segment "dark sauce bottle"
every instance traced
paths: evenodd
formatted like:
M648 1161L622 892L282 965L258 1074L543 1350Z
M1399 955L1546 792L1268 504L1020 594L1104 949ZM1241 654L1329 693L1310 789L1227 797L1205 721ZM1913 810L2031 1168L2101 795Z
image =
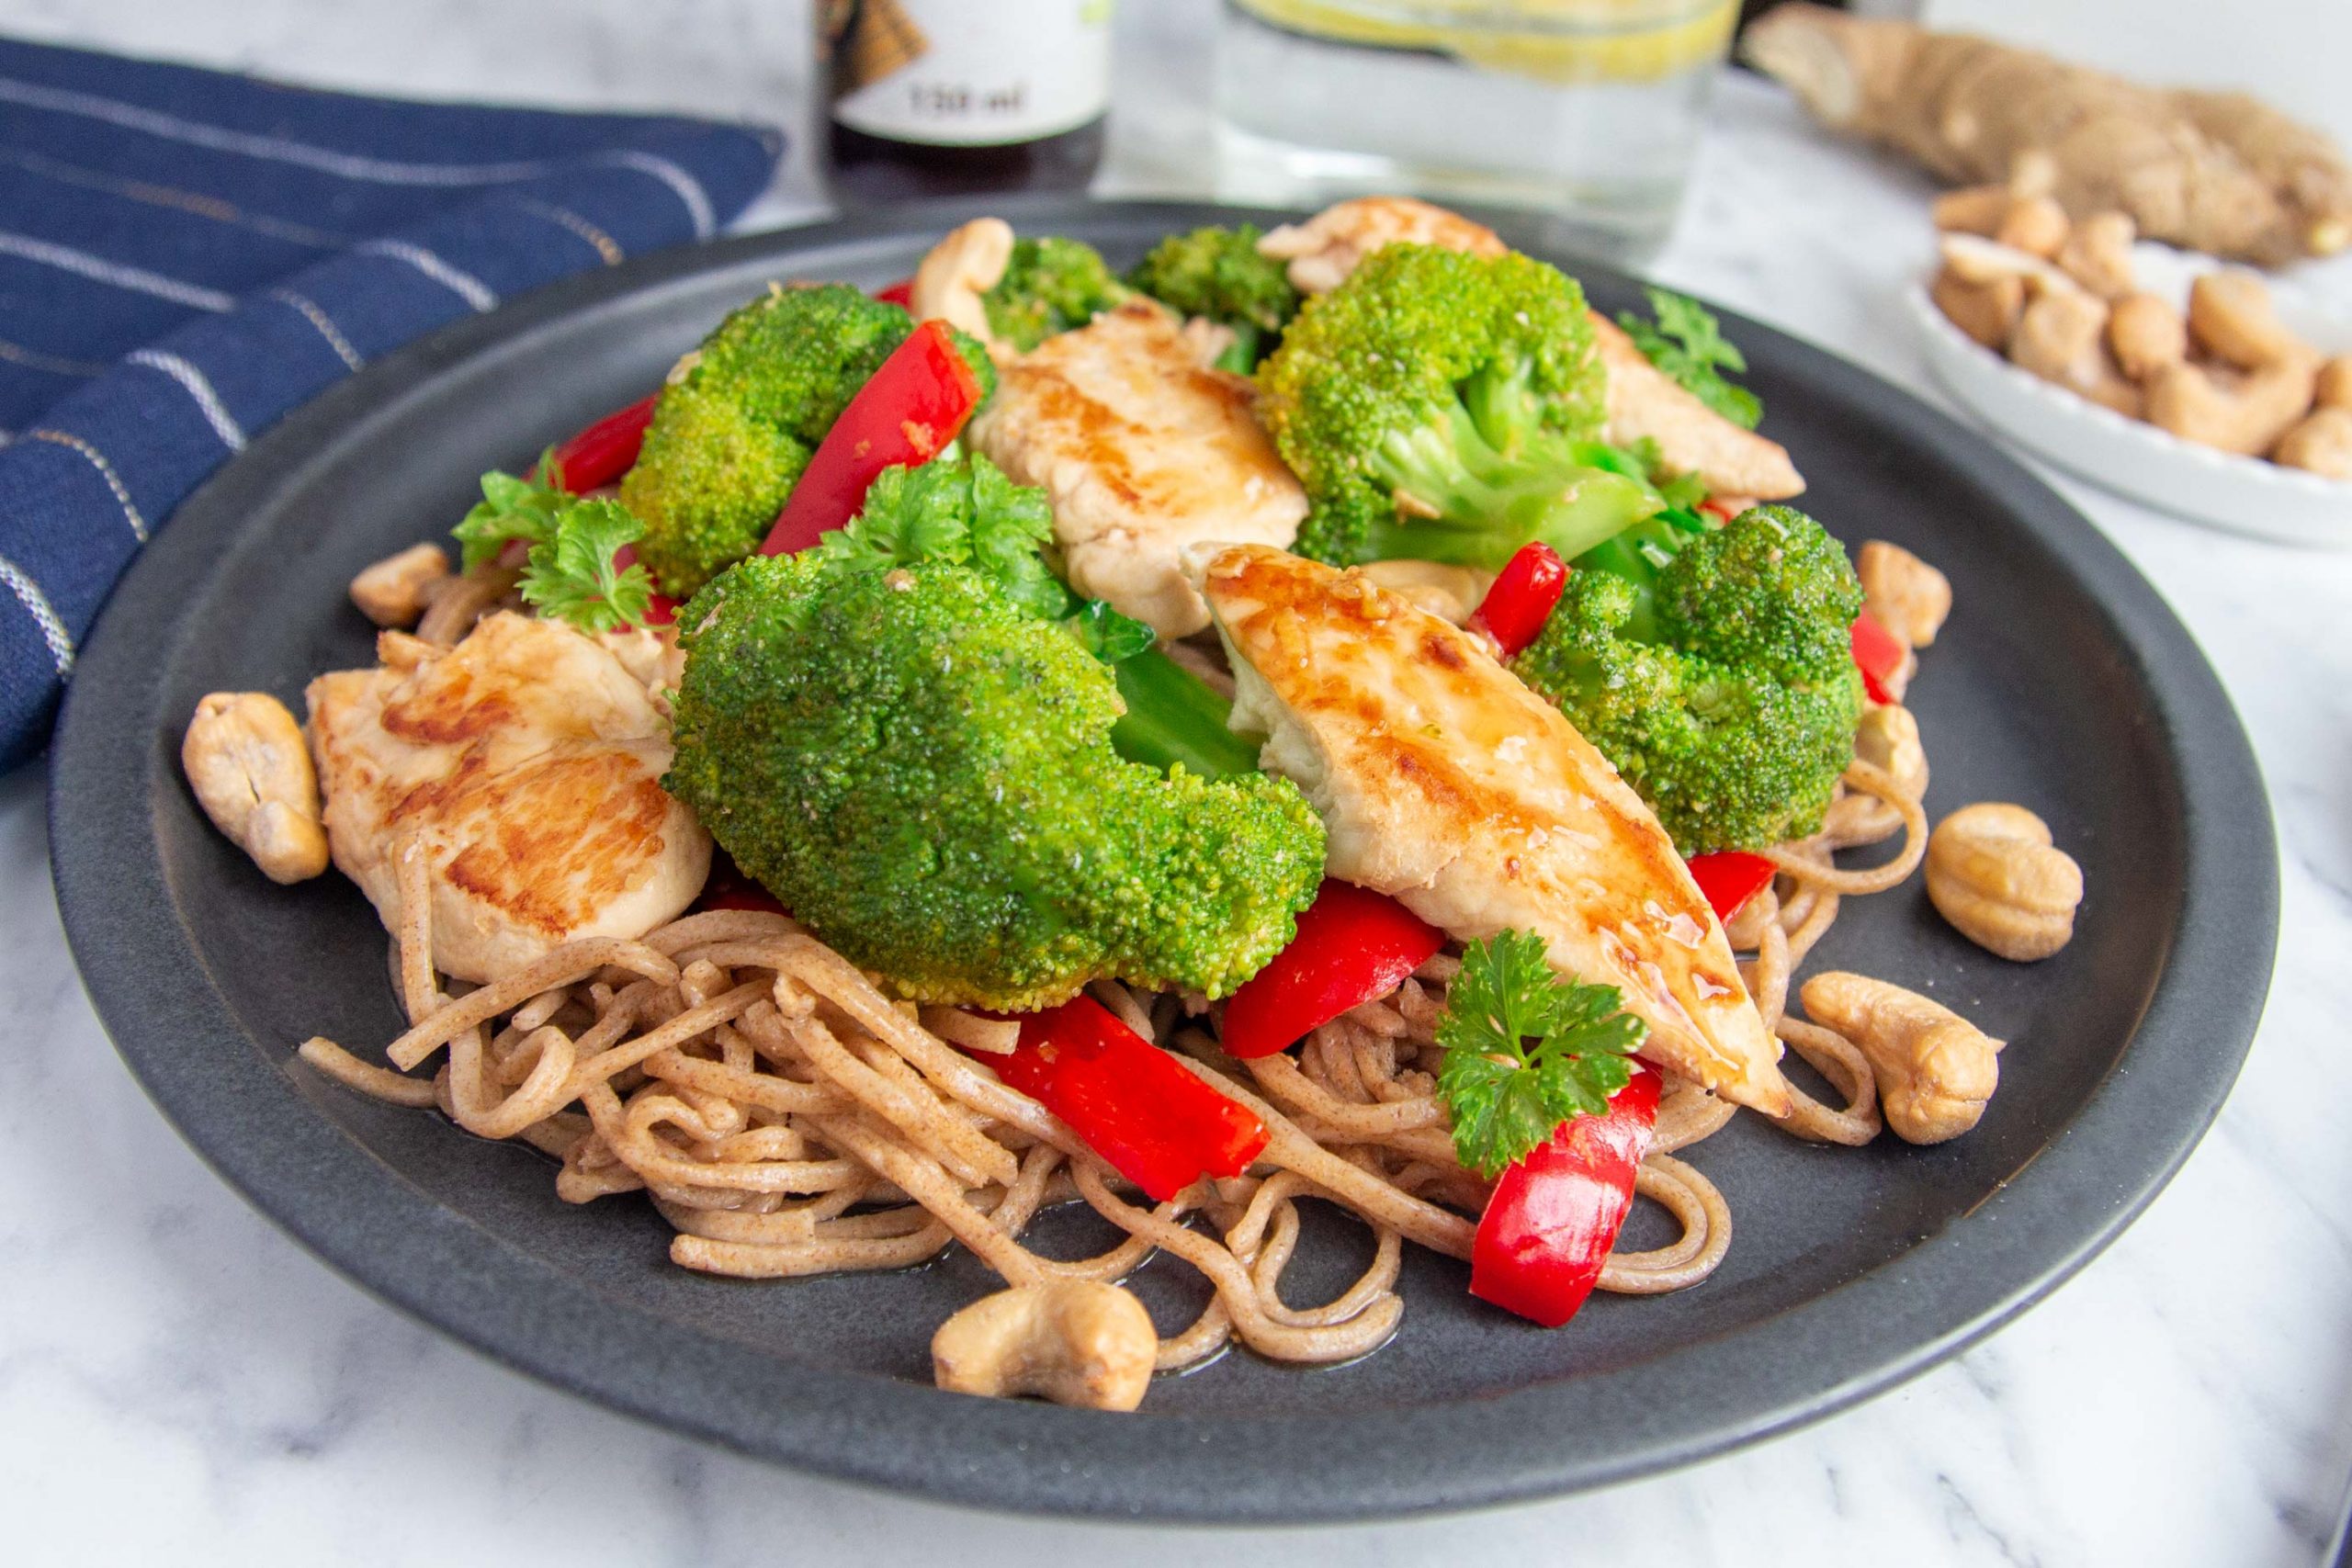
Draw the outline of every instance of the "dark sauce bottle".
M1084 189L1101 158L1109 81L1110 0L818 0L816 47L828 88L828 147L831 186L844 205L872 205L898 199L992 191Z

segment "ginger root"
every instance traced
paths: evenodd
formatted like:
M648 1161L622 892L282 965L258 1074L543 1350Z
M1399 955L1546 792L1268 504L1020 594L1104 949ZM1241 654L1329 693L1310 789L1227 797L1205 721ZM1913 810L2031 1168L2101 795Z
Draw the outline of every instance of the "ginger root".
M2270 265L2352 245L2352 168L2329 138L2240 94L2156 88L1981 38L1933 32L1902 21L1853 17L1807 4L1786 4L1750 26L1741 46L1745 60L1784 83L1826 125L1905 152L1947 181L1966 185L2050 182L2049 193L2076 220L2110 209L2127 212L2143 235L2197 250ZM2033 181L2017 180L2030 160Z

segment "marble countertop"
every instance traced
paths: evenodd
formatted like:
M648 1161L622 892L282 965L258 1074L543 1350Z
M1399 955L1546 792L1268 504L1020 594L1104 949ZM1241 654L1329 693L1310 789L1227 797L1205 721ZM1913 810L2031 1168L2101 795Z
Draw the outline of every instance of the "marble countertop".
M62 1562L701 1564L720 1562L1193 1562L1673 1561L1731 1563L2304 1563L2315 1560L2352 1473L2352 1150L2329 1109L2352 1075L2328 992L2352 950L2352 555L2321 556L2216 535L2060 479L2180 612L2233 694L2267 773L2281 835L2284 933L2269 1010L2245 1075L2212 1134L2138 1225L2046 1303L1955 1361L1835 1420L1702 1465L1583 1497L1453 1519L1313 1532L1148 1532L964 1514L786 1473L643 1427L485 1362L350 1287L243 1205L168 1130L117 1063L72 971L48 889L40 766L0 779L0 1461L22 1560ZM0 30L259 69L333 85L541 101L715 108L775 118L803 98L803 8L776 0L401 0L326 7L305 0L0 0ZM1770 320L1934 398L1897 296L1928 254L1921 179L1812 133L1774 92L1728 78L1680 229L1655 268L1662 278ZM1204 166L1207 0L1124 6L1119 95L1106 191L1192 193ZM802 154L748 221L793 222L820 209ZM2315 287L2352 303L2352 266L2310 270Z

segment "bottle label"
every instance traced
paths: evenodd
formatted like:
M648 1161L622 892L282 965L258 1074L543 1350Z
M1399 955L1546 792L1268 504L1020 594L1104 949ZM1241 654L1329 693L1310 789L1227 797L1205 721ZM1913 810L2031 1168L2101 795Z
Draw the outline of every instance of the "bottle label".
M900 142L933 145L1001 145L1039 140L1085 124L1105 112L1109 89L1110 0L825 0L819 7L824 47L832 51L833 120L850 129Z

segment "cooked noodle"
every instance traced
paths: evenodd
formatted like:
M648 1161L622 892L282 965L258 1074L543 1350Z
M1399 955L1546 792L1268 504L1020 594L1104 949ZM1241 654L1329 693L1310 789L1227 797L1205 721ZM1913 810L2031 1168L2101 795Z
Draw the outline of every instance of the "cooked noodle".
M556 1190L569 1202L642 1190L673 1228L673 1261L708 1273L763 1279L910 1267L959 1242L1011 1283L1125 1278L1156 1251L1182 1258L1215 1292L1203 1314L1160 1341L1161 1370L1194 1365L1235 1340L1276 1360L1330 1363L1374 1349L1396 1330L1403 1242L1466 1259L1491 1184L1458 1162L1435 1076L1442 1052L1434 1033L1459 957L1440 953L1389 994L1320 1026L1294 1055L1236 1062L1217 1045L1216 1008L1099 981L1090 992L1131 1028L1265 1120L1270 1142L1250 1174L1198 1184L1150 1208L1057 1116L1000 1080L986 1061L1012 1047L1017 1027L959 1009L902 1005L785 916L739 910L688 915L639 940L577 940L490 984L451 996L433 971L426 859L420 842L395 845L394 979L410 1023L375 1065L322 1038L303 1043L301 1057L348 1087L404 1106L437 1105L469 1133L526 1141L560 1160ZM1727 928L1764 1023L1847 1101L1830 1107L1794 1086L1785 1132L1820 1143L1864 1144L1882 1127L1871 1066L1850 1041L1786 1013L1793 975L1835 920L1843 900L1895 886L1919 863L1928 830L1919 801L1884 771L1857 759L1818 833L1764 851L1779 874ZM1725 1257L1734 1227L1724 1195L1681 1156L1727 1124L1737 1109L1695 1084L1670 1077L1635 1190L1679 1226L1671 1244L1610 1256L1599 1288L1634 1295L1680 1290L1705 1279ZM1329 1303L1295 1307L1282 1288L1303 1234L1299 1201L1332 1202L1372 1230L1374 1261ZM1080 1201L1126 1235L1091 1259L1053 1259L1023 1240L1039 1212ZM433 604L419 636L450 637L508 591L494 570L461 578ZM1869 869L1839 868L1836 852L1882 843L1901 833L1896 855ZM438 1053L446 1057L432 1079L409 1076Z

